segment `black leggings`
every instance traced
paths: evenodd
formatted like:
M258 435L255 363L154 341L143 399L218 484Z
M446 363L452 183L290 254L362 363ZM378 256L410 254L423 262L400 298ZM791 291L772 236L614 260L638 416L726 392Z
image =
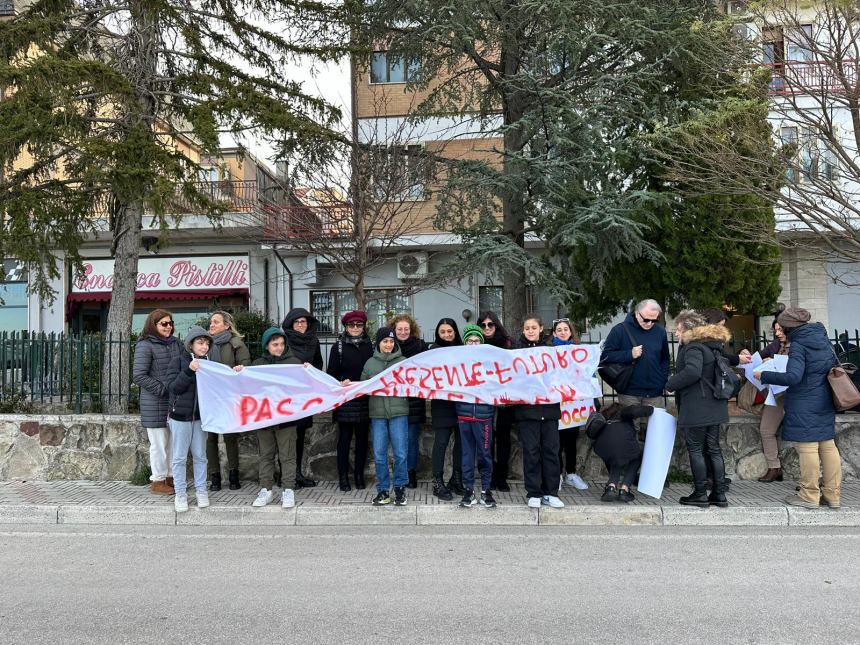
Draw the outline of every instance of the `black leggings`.
M353 434L355 435L355 456L354 473L363 474L367 459L369 440L369 422L352 423L338 421L337 463L338 471L340 476L349 476L349 464L350 450Z
M636 481L639 469L641 465L641 456L625 464L616 462L610 463L604 461L609 471L609 478L608 483L613 484L617 486L622 484L630 487Z
M559 450L559 463L563 471L570 475L576 473L577 441L579 437L579 428L568 428L559 432L560 447Z
M432 468L434 477L443 478L445 457L452 433L454 437L453 456L453 473L462 473L462 457L460 443L460 435L459 428L455 426L447 428L436 428L434 432L434 442L432 452Z
M497 407L496 421L493 434L493 450L494 454L493 475L495 481L503 481L507 479L509 474L509 464L511 452L511 430L513 425L515 414L515 407Z

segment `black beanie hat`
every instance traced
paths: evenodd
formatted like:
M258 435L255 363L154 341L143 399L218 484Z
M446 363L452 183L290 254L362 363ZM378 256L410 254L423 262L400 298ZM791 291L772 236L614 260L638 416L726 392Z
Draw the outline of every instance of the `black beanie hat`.
M375 348L378 349L381 341L387 338L391 338L395 341L395 345L399 347L399 344L396 337L394 330L389 327L382 327L377 330L375 341Z

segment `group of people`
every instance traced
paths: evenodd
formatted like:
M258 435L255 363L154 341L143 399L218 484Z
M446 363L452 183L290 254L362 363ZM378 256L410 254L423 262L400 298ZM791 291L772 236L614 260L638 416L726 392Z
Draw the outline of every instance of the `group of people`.
M729 384L735 383L730 368L751 361L749 350L728 354L725 348L730 336L722 310L683 311L673 320L680 345L671 377L667 330L657 322L663 313L656 300L640 301L624 321L613 328L602 347L601 363L630 364L630 378L617 392L617 402L591 417L585 431L610 474L601 499L605 502L631 502L642 455L640 421L664 405L665 393L674 393L694 480L693 492L679 500L684 505L727 507L725 467L719 443L720 428L728 421ZM198 507L208 507L208 490L220 490L222 484L218 435L202 431L195 376L201 360L215 360L239 371L250 364L250 354L229 312L212 313L208 329L192 326L182 343L175 336L172 314L159 308L149 314L135 352L134 381L140 386L141 417L150 439L151 488L154 493L175 494L176 511L188 510L186 463L190 449ZM576 472L577 427L559 430L560 404L498 406L433 399L431 405L433 494L445 501L460 495L460 506L496 506L493 491L508 491L512 428L516 423L521 447L527 506L564 507L558 493L564 485L587 490L588 485ZM836 360L822 324L811 322L807 310L789 307L772 323L776 339L761 355L788 354L786 373L764 372L756 375L763 383L790 386L762 416L761 433L768 469L760 481L782 480L776 435L781 426L783 438L796 442L802 471L799 493L786 501L799 506L838 505L842 466L835 444L835 413L825 376ZM527 316L516 340L491 310L461 330L451 317L438 320L433 342L427 345L414 318L402 313L370 337L366 312L355 310L342 315L343 329L331 348L326 371L344 386L374 377L401 360L442 347L489 344L504 349L579 343L576 327L566 318L554 320L547 330L538 316ZM377 494L372 503L379 506L408 504L407 489L416 487L421 428L426 422L426 402L421 398L366 396L351 400L332 412L338 427L337 458L340 491L366 489L365 468L372 435ZM257 430L259 449L259 491L252 505L262 507L272 502L279 486L283 508L295 506L294 489L316 485L301 472L306 431L314 421L307 419ZM262 356L252 364L306 364L323 368L317 321L305 308L291 310L280 327L268 328L262 336ZM238 434L225 434L229 488L239 489ZM450 477L445 481L445 456L453 439L453 462ZM819 466L824 465L823 483L819 485Z
M642 454L633 448L634 419L650 415L655 407L664 407L663 392L674 393L678 411L678 425L684 435L694 482L692 493L678 500L683 504L704 507L711 505L727 506L726 492L728 485L719 439L721 427L728 422L728 399L737 392L737 384L727 390L726 384L740 382L730 369L752 361L748 349L735 353L725 351L732 334L725 328L727 317L720 309L686 310L674 318L674 333L680 344L673 375L669 376L670 357L666 330L657 323L662 311L657 301L644 300L608 335L602 351L601 362L633 365L631 380L618 391L618 405L591 419L586 431L590 437L614 428L613 436L627 438L612 445L620 456L614 464L604 456L611 474L603 498L610 499L631 485ZM753 374L764 385L781 385L789 388L775 397L775 405L764 405L760 426L763 450L768 468L759 482L783 481L776 437L781 428L782 439L794 442L800 461L800 480L797 493L784 500L791 505L811 508L840 506L841 460L835 441L835 410L827 374L839 362L822 324L811 320L810 311L792 307L779 312L772 324L775 340L759 353L763 359L779 354L788 355L786 372L760 371ZM621 478L625 466L628 472Z

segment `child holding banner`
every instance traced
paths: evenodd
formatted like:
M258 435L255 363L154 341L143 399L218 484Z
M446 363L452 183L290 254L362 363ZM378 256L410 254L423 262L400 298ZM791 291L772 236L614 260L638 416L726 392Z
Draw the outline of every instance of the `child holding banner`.
M538 508L543 504L555 508L561 508L565 505L558 497L560 476L559 455L559 432L558 427L561 416L560 403L552 404L519 405L515 407L523 458L523 471L529 507ZM524 320L522 334L517 344L518 349L538 346L547 344L541 319L536 316L530 316Z
M579 490L588 490L588 484L576 473L577 443L579 436L579 427L559 429L560 446L559 451L559 464L563 475L560 479L559 490L564 482ZM579 340L576 330L567 317L553 321L552 335L549 343L554 346L578 344Z
M407 397L369 396L369 407L378 493L372 503L378 506L391 504L389 492L390 477L388 451L390 443L394 456L394 479L395 505L406 505L407 499L405 490L408 480L407 464L409 403ZM397 343L394 330L388 327L382 327L376 333L375 351L373 355L366 363L361 375L361 380L366 380L376 376L398 362L404 360Z
M433 494L441 500L451 501L454 494L463 495L466 491L462 484L461 445L455 402L434 397L431 401L431 421L434 432L434 442L432 452L433 484ZM443 318L436 324L435 339L430 349L463 345L456 321L450 318ZM444 463L449 443L452 435L454 439L452 473L447 486L444 481Z
M481 481L480 503L487 508L495 507L496 503L490 491L493 466L491 447L495 407L487 404L469 403L458 401L455 406L461 439L462 469L462 479L465 492L459 504L462 507L471 507L477 503L473 492L476 457L480 465ZM484 343L483 333L477 325L467 325L463 332L465 346L480 345Z
M170 397L170 409L167 423L171 433L172 457L172 470L174 478L176 512L187 512L188 506L186 470L188 454L190 448L193 462L193 475L198 508L208 507L206 437L202 429L200 410L197 397L197 386L196 375L199 365L199 361L207 359L212 342L212 336L201 327L195 325L190 328L184 343L186 351L175 358L171 370L176 376L168 386Z

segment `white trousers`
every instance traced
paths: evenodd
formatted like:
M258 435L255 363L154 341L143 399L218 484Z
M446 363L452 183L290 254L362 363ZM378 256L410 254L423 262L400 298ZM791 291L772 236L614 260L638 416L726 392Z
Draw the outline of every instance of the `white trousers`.
M146 428L150 446L149 452L150 456L151 481L164 481L166 477L172 476L171 434L166 426L161 428Z

